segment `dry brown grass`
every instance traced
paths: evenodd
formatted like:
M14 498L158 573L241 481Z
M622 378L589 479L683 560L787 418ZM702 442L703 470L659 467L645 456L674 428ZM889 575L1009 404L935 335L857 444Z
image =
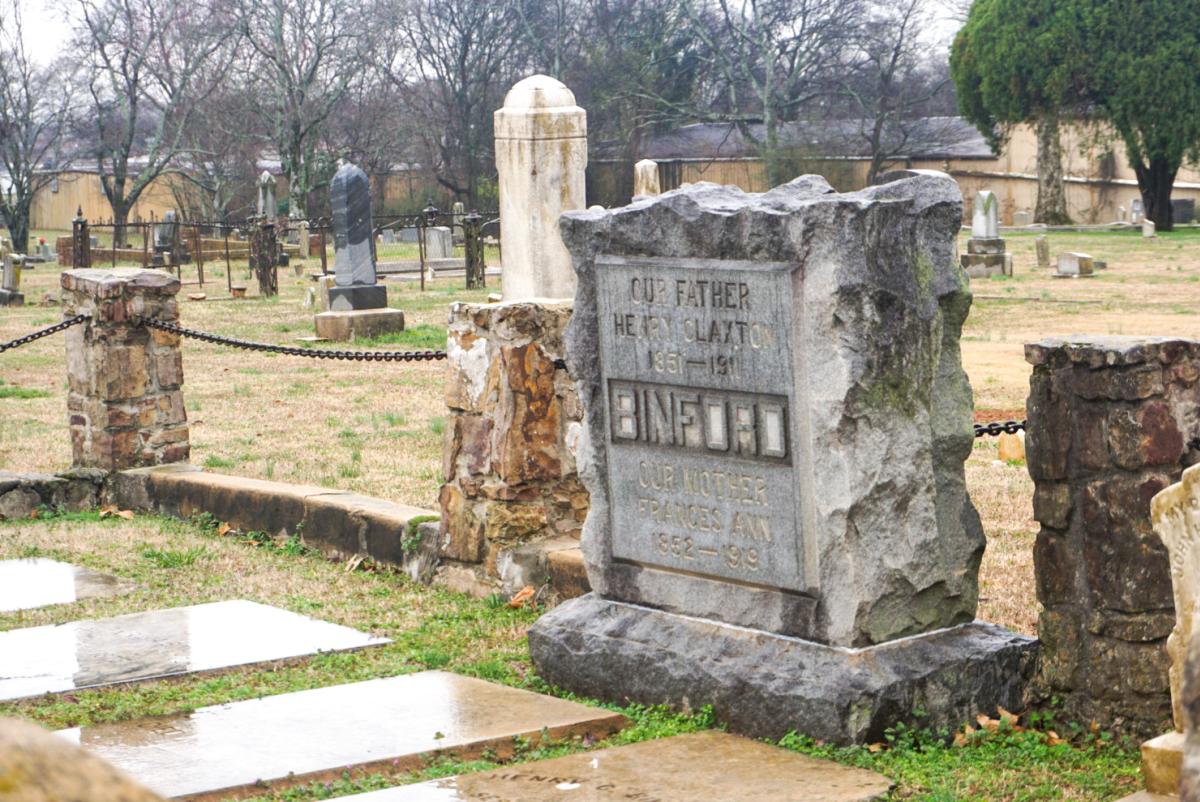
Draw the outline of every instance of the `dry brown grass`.
M184 346L187 407L192 428L193 462L232 474L345 488L428 508L434 507L440 476L441 431L445 421L442 363L378 364L332 362L243 352L189 340ZM1200 322L1194 314L1200 303L1200 232L1186 231L1147 241L1132 233L1051 233L1051 253L1080 249L1109 262L1110 268L1095 279L1061 280L1037 273L1033 235L1010 234L1007 242L1015 257L1016 277L975 281L976 302L964 332L964 359L980 411L1009 411L1023 408L1030 370L1023 357L1023 344L1047 336L1077 333L1200 336ZM1032 485L1023 467L995 464L995 444L980 443L968 465L968 483L990 541L982 570L981 617L1032 633L1036 619L1031 554L1036 525L1031 518ZM54 337L0 356L0 378L11 385L48 391L47 398L0 398L0 469L58 471L71 460L65 425L62 338ZM284 345L312 332L312 312L300 307L306 283L281 273L281 298L274 300L221 301L225 277L216 274L207 290L213 300L180 302L183 325ZM389 284L391 304L404 309L410 325L444 326L447 304L456 299L481 300L486 292L465 293L459 279L443 279L423 295L412 282ZM0 309L0 340L58 320L58 308ZM58 267L45 264L26 274L25 291L33 301L57 290ZM235 278L252 286L242 268L235 268Z

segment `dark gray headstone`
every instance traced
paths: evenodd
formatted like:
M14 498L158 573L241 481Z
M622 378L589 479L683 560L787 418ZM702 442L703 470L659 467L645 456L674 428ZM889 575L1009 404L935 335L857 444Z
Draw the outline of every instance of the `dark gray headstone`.
M337 286L372 285L376 283L375 265L371 242L372 236L370 182L364 171L352 164L345 164L334 176L331 186L332 221L335 238L335 282Z

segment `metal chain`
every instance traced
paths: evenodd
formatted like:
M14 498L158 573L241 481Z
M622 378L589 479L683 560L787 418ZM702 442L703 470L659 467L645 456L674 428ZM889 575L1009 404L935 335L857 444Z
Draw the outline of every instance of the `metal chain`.
M1026 430L1026 421L1019 422L1011 420L1003 423L999 422L993 422L986 424L974 424L974 432L976 438L987 436L998 436L1003 433L1012 434Z
M381 351L375 352L314 349L292 346L284 346L252 342L182 327L172 323L151 319L142 319L142 323L149 327L178 334L182 336L213 343L244 349L312 358L363 361L428 361L445 359L447 355L445 351Z
M77 315L61 322L36 331L8 342L0 343L0 353L16 348L50 335L64 330L90 319L90 315Z

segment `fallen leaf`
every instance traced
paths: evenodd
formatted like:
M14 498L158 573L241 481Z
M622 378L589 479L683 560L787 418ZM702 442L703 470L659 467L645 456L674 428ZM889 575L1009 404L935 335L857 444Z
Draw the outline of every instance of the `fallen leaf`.
M512 597L507 605L511 608L520 608L525 606L532 600L535 595L536 591L532 586L525 586Z
M219 526L216 533L220 536L225 536L231 532L233 528L230 524L226 522L222 522Z
M868 751L872 753L877 753L883 750L885 744L879 743L872 743L867 746Z
M1063 745L1067 743L1067 741L1059 736L1055 731L1049 731L1046 733L1047 737L1047 745L1054 746Z
M349 573L355 571L363 562L365 558L361 555L355 555L344 565L344 572Z
M1019 717L1002 707L997 707L1000 720L1014 726L1017 724Z
M99 517L102 519L114 516L118 513L118 505L110 504L101 506L99 513Z
M996 720L989 717L984 714L979 714L976 719L981 727L989 732L996 732L999 727L999 721Z
M134 512L131 510L118 510L115 514L123 519L128 520L132 520L134 517Z

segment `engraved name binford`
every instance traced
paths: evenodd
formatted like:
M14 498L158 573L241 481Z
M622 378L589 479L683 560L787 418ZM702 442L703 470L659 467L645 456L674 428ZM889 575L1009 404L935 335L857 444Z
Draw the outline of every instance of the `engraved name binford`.
M787 399L781 396L750 394L618 380L609 380L609 417L611 424L611 439L614 444L639 444L679 448L720 455L785 464L791 463L788 444Z

